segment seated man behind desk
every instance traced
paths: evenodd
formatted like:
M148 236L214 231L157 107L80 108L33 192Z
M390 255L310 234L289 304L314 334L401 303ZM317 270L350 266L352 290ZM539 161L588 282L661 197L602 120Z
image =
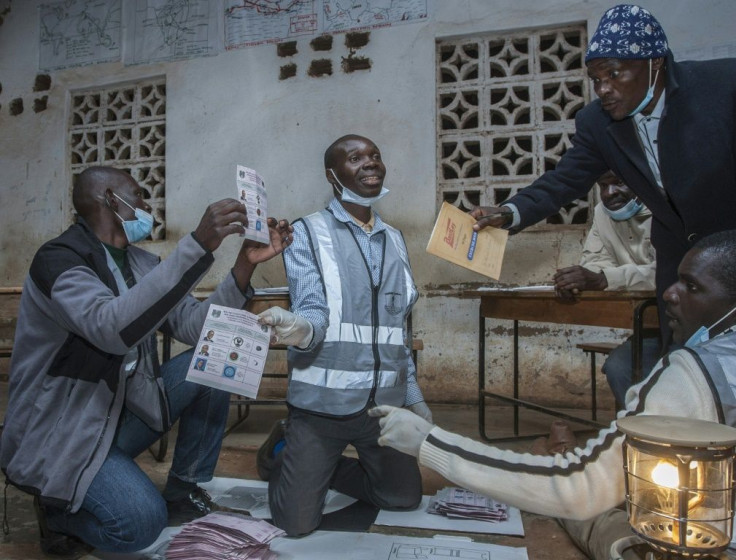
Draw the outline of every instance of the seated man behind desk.
M289 380L287 398L289 413L285 429L279 423L258 453L259 474L269 481L269 500L274 523L292 537L309 533L319 526L328 487L383 509L415 509L421 501L421 477L415 460L402 453L378 446L379 422L366 413L377 403L409 406L428 419L432 419L418 386L410 348L411 334L407 328L407 318L418 296L401 232L385 223L370 206L389 192L383 186L386 169L379 150L370 139L350 134L335 141L324 153L325 176L335 195L328 208L299 220L294 225L294 243L284 254L293 313L275 307L262 313L262 321L274 326L278 342L290 345L288 356ZM349 444L358 452L358 460L341 455Z
M279 254L292 239L288 222L270 221L271 245L244 241L231 270L208 299L202 303L189 294L214 262L214 252L228 235L241 233L247 221L245 206L234 198L210 204L195 231L183 238L165 261L132 244L149 236L154 221L140 187L127 172L105 167L92 167L79 174L73 190L73 203L79 220L58 237L44 244L36 253L23 288L10 371L8 404L0 451L0 465L10 483L34 495L43 551L52 554L76 554L88 545L107 551L126 552L148 547L168 523L177 524L205 515L214 506L197 483L211 480L217 461L229 408L229 393L185 381L192 352L183 353L159 367L155 334L158 329L187 344L196 345L210 303L242 308L254 294L249 281L257 264ZM163 496L133 459L157 440L178 418L179 426L174 456Z
M650 242L651 212L636 198L634 193L610 170L599 178L598 183L601 200L595 207L593 223L585 241L580 265L558 270L554 277L556 293L564 299L572 299L584 290L655 290L655 252ZM632 385L632 339L630 338L611 352L602 369L606 376L619 408L623 405L626 390ZM656 363L660 351L659 336L644 338L641 371L648 372Z
M370 413L382 416L380 443L416 456L421 464L435 470L453 482L530 512L567 519L562 523L576 542L591 558L607 560L611 544L620 537L632 535L623 510L613 509L624 501L625 494L621 444L623 439L614 422L581 447L553 457L518 453L487 445L444 431L406 410L382 406ZM627 392L626 406L618 417L640 414L678 416L728 424L736 427L736 390L732 381L736 365L736 229L714 234L698 241L685 255L678 269L678 280L665 291L666 312L676 341L686 347L664 355L646 379Z

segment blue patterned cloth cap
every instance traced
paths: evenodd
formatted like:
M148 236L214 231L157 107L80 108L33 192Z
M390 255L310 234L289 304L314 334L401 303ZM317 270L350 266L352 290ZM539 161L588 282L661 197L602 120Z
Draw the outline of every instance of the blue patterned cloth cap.
M647 59L663 57L668 53L668 44L666 36L659 22L645 9L635 5L622 4L613 7L606 12L601 19L596 30L592 36L586 53L585 62L598 58L637 59Z

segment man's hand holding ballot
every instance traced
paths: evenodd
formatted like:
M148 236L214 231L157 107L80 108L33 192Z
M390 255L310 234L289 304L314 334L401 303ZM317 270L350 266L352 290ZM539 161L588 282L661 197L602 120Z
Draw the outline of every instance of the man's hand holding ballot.
M486 227L503 228L510 226L513 220L513 211L509 208L504 206L498 207L481 207L479 206L472 209L469 214L478 221L473 226L473 230L479 231Z

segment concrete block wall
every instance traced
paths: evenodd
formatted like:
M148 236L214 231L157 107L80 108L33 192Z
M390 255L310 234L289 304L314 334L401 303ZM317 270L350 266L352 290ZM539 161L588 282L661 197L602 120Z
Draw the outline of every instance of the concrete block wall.
M309 45L313 37L297 38L297 53L290 57L299 70L293 78L280 79L285 60L274 45L262 45L184 61L133 66L115 62L50 72L46 90L34 91L38 74L38 6L42 0L0 1L0 9L6 8L0 33L0 286L21 286L36 247L65 229L71 217L67 136L70 92L164 75L167 83L167 241L147 244L149 249L165 257L177 239L194 229L207 203L232 195L234 164L255 167L267 180L270 213L292 219L324 207L331 195L322 170L322 151L339 135L355 132L371 137L384 152L391 194L376 207L385 219L403 229L421 296L414 313L414 328L426 346L420 357L420 380L429 401L473 402L476 396L476 354L477 302L459 298L462 289L488 284L489 280L424 253L436 213L436 149L435 40L446 37L585 22L591 32L611 2L560 0L428 0L429 17L423 22L373 30L359 54L371 60L370 68L346 73L339 64L347 52L342 35L335 35L331 52L315 52ZM586 407L587 359L573 344L589 338L621 340L625 332L531 324L522 340L525 357L534 368L524 382L524 390L539 400ZM731 0L648 0L641 2L661 20L674 51L695 59L735 54L732 23L736 18L736 3ZM564 228L536 227L509 239L501 284L518 285L548 282L557 268L578 262L586 229L577 225ZM489 378L501 387L510 377L510 323L490 322L488 329ZM212 287L227 273L238 249L238 239L228 239L217 252L217 260L201 287ZM255 286L279 286L286 282L281 262L259 266L254 279ZM333 74L310 76L304 71L315 58L332 59Z

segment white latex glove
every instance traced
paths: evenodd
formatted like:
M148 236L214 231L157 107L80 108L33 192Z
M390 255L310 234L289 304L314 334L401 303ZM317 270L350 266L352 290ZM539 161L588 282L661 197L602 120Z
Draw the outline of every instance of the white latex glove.
M259 319L259 323L271 326L273 327L272 338L272 343L277 343L305 348L310 344L313 336L313 327L311 323L305 319L280 307L275 306L262 312L258 315Z
M427 421L433 423L432 413L425 401L421 401L410 406L406 407L411 411Z
M434 426L409 410L385 405L381 405L369 410L368 415L375 417L380 417L379 424L382 429L377 443L381 446L388 446L407 454L418 457L421 445Z

